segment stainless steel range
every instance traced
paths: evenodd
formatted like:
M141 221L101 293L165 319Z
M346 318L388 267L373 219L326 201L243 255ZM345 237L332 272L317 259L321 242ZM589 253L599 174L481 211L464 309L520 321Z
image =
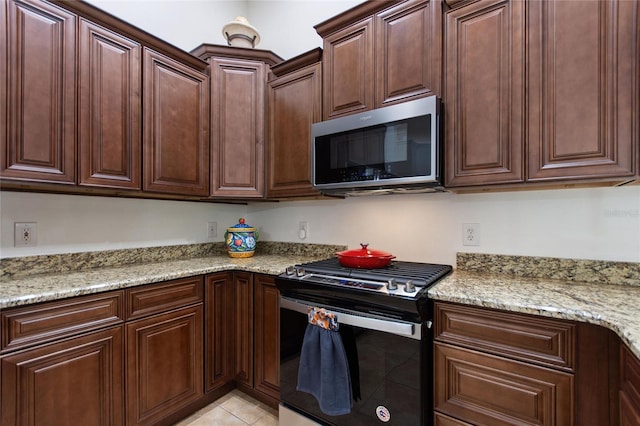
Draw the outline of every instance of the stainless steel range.
M432 304L427 295L428 288L452 271L451 265L396 261L382 269L359 269L342 267L336 258L291 266L275 280L280 293L280 355L281 421L299 422L301 418L318 424L355 426L376 424L380 422L399 425L431 425L433 420L432 407ZM346 349L352 391L349 414L331 415L321 409L318 397L299 390L301 352L309 322L308 311L321 308L337 317L338 331ZM298 416L293 421L290 416Z

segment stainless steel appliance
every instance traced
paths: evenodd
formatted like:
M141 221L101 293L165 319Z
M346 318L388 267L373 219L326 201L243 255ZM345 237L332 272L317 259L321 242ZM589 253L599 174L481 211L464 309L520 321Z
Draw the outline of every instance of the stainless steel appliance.
M430 191L442 190L442 155L439 120L439 101L437 97L432 96L412 101L312 124L313 186L326 194L345 195L358 195L373 193Z
M376 269L343 268L336 258L289 267L287 272L277 277L276 284L280 292L280 363L281 415L290 423L292 416L327 425L371 425L384 422L390 425L428 425L432 423L432 324L433 318L432 305L427 295L428 287L452 271L452 266L411 262L393 261L388 267ZM303 338L308 322L307 312L309 307L322 308L337 315L340 334L346 346L351 346L349 365L353 387L353 405L349 414L333 416L323 413L316 399L310 394L296 390Z

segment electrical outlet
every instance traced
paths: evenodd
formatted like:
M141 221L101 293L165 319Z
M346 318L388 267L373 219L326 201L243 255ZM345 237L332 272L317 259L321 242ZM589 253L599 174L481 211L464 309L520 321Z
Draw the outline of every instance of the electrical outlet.
M299 232L298 236L300 240L304 240L308 238L309 236L309 225L307 221L300 221L299 224Z
M462 231L463 245L466 246L480 246L480 223L464 223Z
M33 247L37 246L37 222L14 222L14 247Z
M207 222L207 238L216 238L217 236L217 222L213 221L215 222Z

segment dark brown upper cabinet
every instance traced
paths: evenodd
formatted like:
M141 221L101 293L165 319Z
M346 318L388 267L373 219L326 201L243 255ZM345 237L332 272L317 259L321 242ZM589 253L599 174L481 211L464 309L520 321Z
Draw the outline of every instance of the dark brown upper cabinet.
M441 79L441 0L409 0L404 2L392 1L366 2L316 26L316 30L323 39L324 54L323 61L323 119L328 119L376 108L433 94L440 95Z
M0 22L4 22L0 40L0 81L0 104L0 179L61 183L73 185L75 181L76 117L76 102L77 16L59 7L42 1L26 0L9 0L0 6Z
M524 35L525 1L481 0L445 13L445 126L446 186L453 187L501 183L524 182L524 78L525 66Z
M265 99L267 75L270 66L283 60L269 51L203 44L192 51L193 54L209 63L211 78L211 89L210 93L211 105L211 196L217 198L229 198L245 199L265 198L265 112L266 104Z
M322 66L321 61L322 51L318 48L273 67L272 72L275 77L269 81L267 111L268 121L267 176L267 198L279 198L309 196L316 196L320 193L312 188L312 178L311 125L322 120Z
M80 19L79 50L79 92L80 98L79 121L79 185L120 188L141 189L141 151L142 139L140 118L141 114L141 44L84 19Z
M208 99L209 78L206 74L151 49L143 48L144 63L143 74L144 93L143 100L144 122L143 140L144 172L143 190L189 195L207 196L209 192L209 105Z
M640 15L638 1L603 0L599 1L563 1L527 2L528 24L527 44L528 48L528 151L529 161L528 180L537 182L551 180L631 178L637 173L640 125L640 47Z
M445 14L445 58L446 186L453 188L503 184L505 188L525 181L529 186L568 184L623 183L637 178L639 165L640 91L639 77L640 51L637 47L640 22L637 2L615 0L599 1L561 1L481 0L473 2L456 2Z

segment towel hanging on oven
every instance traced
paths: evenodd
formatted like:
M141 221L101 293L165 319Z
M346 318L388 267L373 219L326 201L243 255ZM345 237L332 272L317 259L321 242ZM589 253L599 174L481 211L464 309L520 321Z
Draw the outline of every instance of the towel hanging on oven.
M323 309L309 308L309 323L306 329L302 346L298 374L297 390L312 394L316 399L322 412L328 415L336 416L350 413L352 405L352 391L348 360L341 337L337 330L339 329L337 318L334 314L329 314Z

